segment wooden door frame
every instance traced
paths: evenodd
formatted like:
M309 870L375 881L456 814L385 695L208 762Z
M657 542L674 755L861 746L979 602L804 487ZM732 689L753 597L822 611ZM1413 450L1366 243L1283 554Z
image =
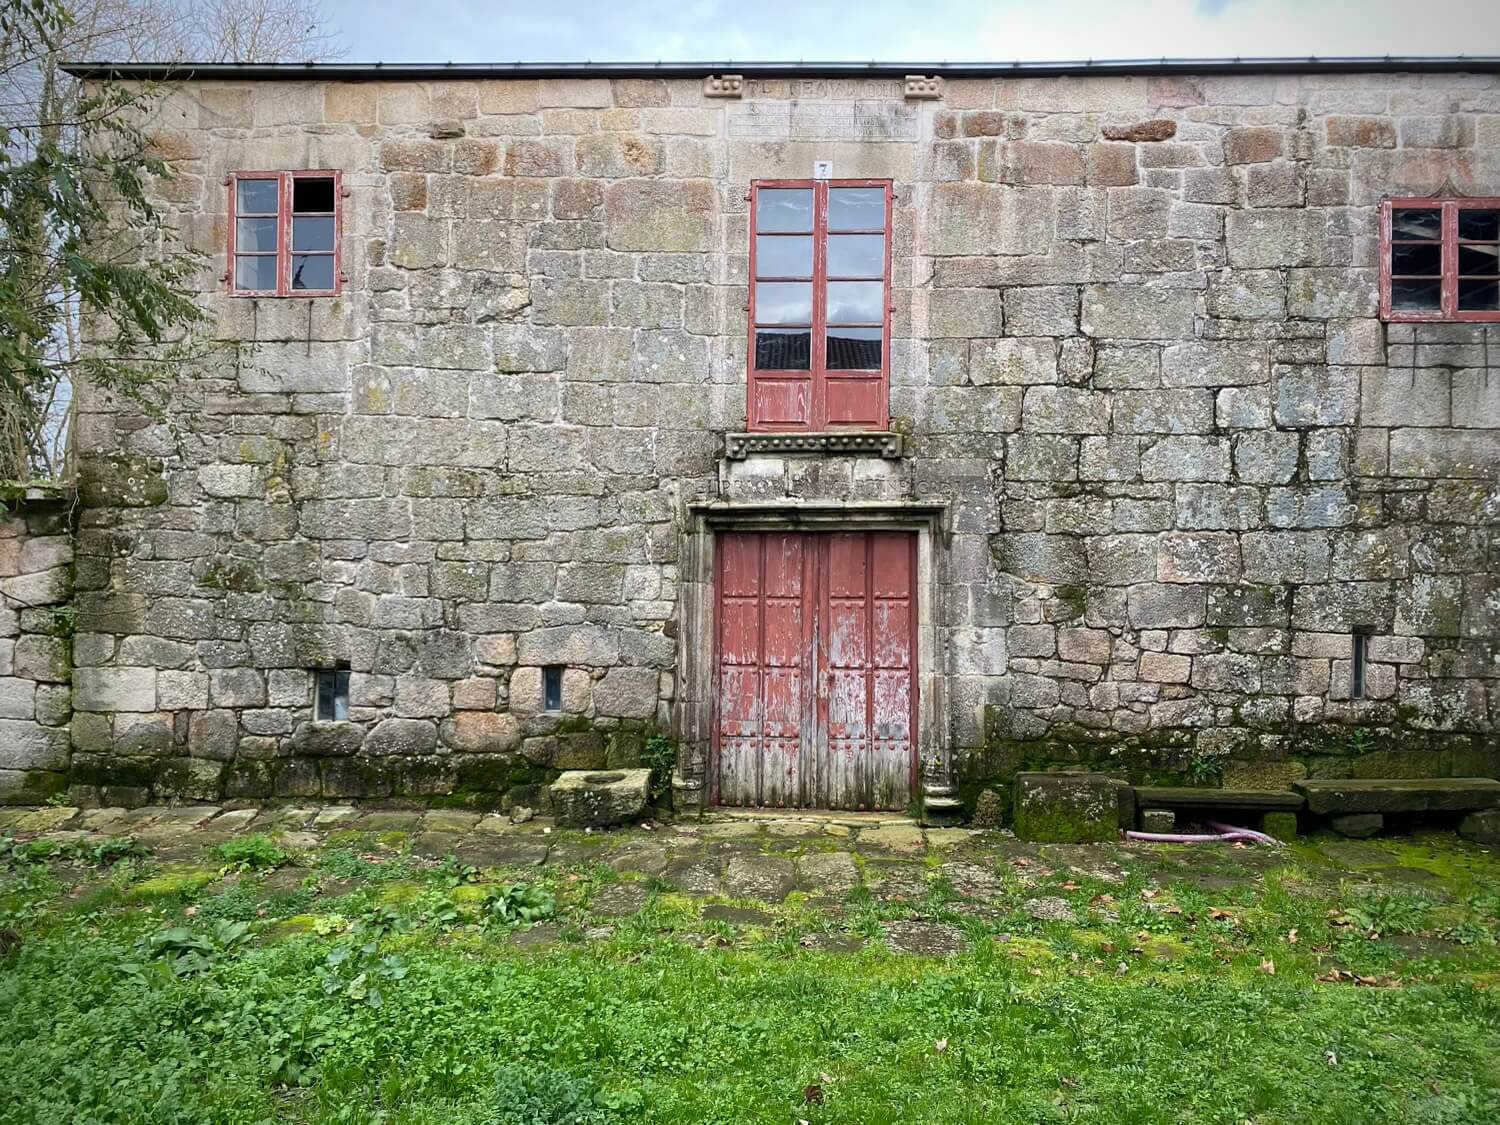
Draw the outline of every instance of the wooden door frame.
M688 522L680 556L677 690L673 703L673 732L680 745L673 789L684 807L711 806L716 779L717 675L717 532L722 530L831 532L884 530L916 533L913 691L917 713L913 736L917 773L914 798L934 789L946 790L952 785L945 689L937 616L950 530L948 505L939 503L904 502L836 503L742 503L715 501L687 505Z

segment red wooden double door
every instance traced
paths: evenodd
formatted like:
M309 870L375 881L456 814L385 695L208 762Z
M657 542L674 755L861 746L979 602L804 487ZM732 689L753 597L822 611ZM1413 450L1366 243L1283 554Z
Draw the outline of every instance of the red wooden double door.
M715 797L723 805L860 809L905 809L915 785L915 535L893 531L818 533L780 531L722 533L718 540L718 604Z

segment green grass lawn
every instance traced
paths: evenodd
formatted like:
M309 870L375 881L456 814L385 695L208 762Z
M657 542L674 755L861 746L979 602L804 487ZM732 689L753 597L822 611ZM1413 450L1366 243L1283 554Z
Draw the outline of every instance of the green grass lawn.
M840 900L797 893L731 921L704 919L706 899L608 866L608 844L540 869L484 871L412 857L403 838L343 838L294 857L259 836L230 853L119 855L81 846L0 845L0 925L18 938L0 960L0 1122L167 1122L552 1123L639 1122L1317 1122L1500 1122L1500 862L1484 851L1436 834L1413 843L1381 843L1391 860L1363 870L1339 866L1308 844L1247 870L1244 851L1099 847L1125 874L1106 878L977 843L959 857L993 881L964 896L933 852L905 864L926 891L884 896L862 884ZM947 958L894 951L883 938L888 921L925 921L963 935L964 950ZM621 917L597 918L590 904L621 879L644 881L645 906ZM1037 922L1026 904L1040 897L1065 899L1076 921Z

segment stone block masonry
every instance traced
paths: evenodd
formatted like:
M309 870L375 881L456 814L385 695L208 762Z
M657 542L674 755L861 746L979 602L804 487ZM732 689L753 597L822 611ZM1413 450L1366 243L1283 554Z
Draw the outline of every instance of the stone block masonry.
M36 804L65 792L71 763L69 724L71 718L73 545L70 529L72 498L66 490L20 489L5 497L6 513L0 517L0 804Z
M941 100L903 102L899 82L849 95L870 112L816 114L818 122L900 120L899 130L766 137L792 98L840 100L807 84L750 83L744 99L704 99L702 79L325 81L315 73L279 82L191 81L173 90L151 124L177 172L161 201L189 244L216 258L200 293L219 339L246 347L176 387L171 417L152 421L83 388L77 427L82 463L71 676L46 679L51 634L22 632L61 597L40 525L5 587L16 673L0 691L0 722L29 724L3 752L0 777L69 770L81 800L397 797L538 802L559 770L633 766L651 729L678 739L680 793L704 793L712 702L687 685L713 648L712 596L686 603L693 504L930 504L945 510L922 613L934 623L939 772L976 784L1042 766L1093 765L1142 779L1282 788L1300 776L1499 775L1500 326L1386 325L1377 316L1380 199L1448 192L1500 197L1500 80L1490 73L1099 76L947 80ZM751 180L810 176L813 160L832 160L835 175L894 181L890 409L905 455L723 456L724 435L746 429L747 190ZM224 177L239 169L340 169L343 173L342 296L283 300L231 298L220 283L229 218ZM314 716L316 670L348 669L347 719ZM1352 698L1355 635L1368 636L1362 695ZM74 712L53 706L71 677Z

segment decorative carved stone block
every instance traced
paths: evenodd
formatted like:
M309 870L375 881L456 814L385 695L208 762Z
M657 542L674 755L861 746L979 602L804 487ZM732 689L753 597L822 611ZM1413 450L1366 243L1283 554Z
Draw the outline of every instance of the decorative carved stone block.
M940 100L943 95L943 79L938 76L906 75L904 83L904 97L909 100Z
M742 75L735 74L707 75L703 83L703 93L705 97L718 98L742 98L744 81Z

